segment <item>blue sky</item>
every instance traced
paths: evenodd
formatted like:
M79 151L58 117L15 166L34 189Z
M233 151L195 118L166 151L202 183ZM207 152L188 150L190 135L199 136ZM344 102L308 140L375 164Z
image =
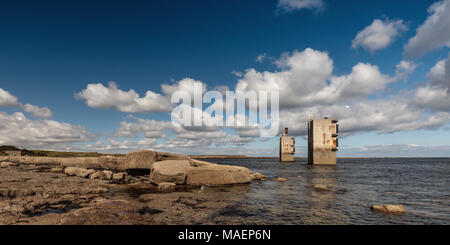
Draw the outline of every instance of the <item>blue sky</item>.
M0 100L1 143L36 149L64 149L109 152L124 152L145 148L196 154L218 154L275 155L277 151L277 138L263 139L255 135L241 134L231 129L175 132L166 124L170 119L170 110L162 112L151 108L124 109L119 96L133 96L119 93L106 102L97 100L113 88L107 84L112 80L123 93L133 90L142 99L148 90L163 97L162 84L179 88L181 82L200 82L210 89L220 86L254 88L279 82L287 86L293 85L292 93L282 94L281 110L283 122L298 138L298 156L304 155L305 115L334 116L340 119L343 132L340 155L395 156L450 156L449 125L450 98L449 37L445 31L450 32L450 4L448 0L434 1L398 1L276 0L267 1L1 1L0 8ZM316 64L317 73L276 65L281 62L289 64L303 61ZM247 69L253 69L258 74L269 73L274 81L254 79ZM402 61L412 69L402 72L398 68ZM330 72L320 69L331 61ZM317 99L321 93L331 93L324 99ZM300 88L310 85L315 89L305 91ZM88 85L99 85L91 91ZM357 123L357 118L367 123Z

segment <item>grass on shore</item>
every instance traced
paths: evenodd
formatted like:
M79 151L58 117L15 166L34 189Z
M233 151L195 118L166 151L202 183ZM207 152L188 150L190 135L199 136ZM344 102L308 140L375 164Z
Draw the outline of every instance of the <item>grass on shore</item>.
M126 155L122 154L103 154L96 152L62 152L54 151L38 150L34 150L20 149L16 147L12 146L0 146L0 155L4 156L8 154L3 153L5 152L3 151L21 151L21 155L24 156L35 156L40 157L38 156L47 157L98 157L105 156L122 157Z

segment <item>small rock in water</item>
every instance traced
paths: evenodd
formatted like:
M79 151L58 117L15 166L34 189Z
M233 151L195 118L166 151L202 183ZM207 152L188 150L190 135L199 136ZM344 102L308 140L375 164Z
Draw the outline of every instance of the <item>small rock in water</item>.
M253 180L265 180L266 178L263 174L259 173L255 173L251 174L252 181Z
M387 204L389 205L373 205L371 208L373 211L385 213L394 214L401 214L405 213L405 210L403 206L401 205L391 205Z
M158 189L165 192L172 191L175 189L176 185L175 183L163 182L158 184Z
M112 175L112 179L115 180L121 180L125 179L125 174L123 173L115 173Z
M298 179L301 179L303 177L301 176L297 176Z
M329 191L329 189L326 185L320 184L318 184L314 186L314 190L319 191Z
M19 165L19 163L9 162L2 162L0 165L2 167L17 166Z
M286 178L279 177L278 176L277 181L282 182L288 181L288 179Z
M103 173L105 174L105 178L108 180L111 180L113 177L114 172L113 174L113 172L108 170L104 170Z
M96 179L105 180L106 178L106 176L103 171L97 171L93 173L88 177L91 179Z

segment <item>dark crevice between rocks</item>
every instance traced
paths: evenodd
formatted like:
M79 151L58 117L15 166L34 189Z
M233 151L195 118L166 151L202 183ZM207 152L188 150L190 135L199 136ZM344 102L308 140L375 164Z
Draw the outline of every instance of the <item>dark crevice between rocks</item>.
M150 169L128 169L127 171L128 175L135 177L148 176L150 175Z
M145 187L131 187L126 189L126 191L131 198L138 199L139 197L140 196L146 194L164 194L168 192L163 192L160 190L159 190L157 186L147 186ZM173 191L170 192L190 192L191 190L192 189L184 185L177 185Z
M26 210L26 211L22 213L30 217L37 217L52 213L60 214L68 212L71 210L81 208L81 206L77 204L75 204L70 201L62 201L55 203L51 204L47 204L37 207L36 207L32 210Z
M140 209L139 208L138 212L140 215L149 214L158 214L164 212L164 211L156 209L153 209L149 207L145 207Z

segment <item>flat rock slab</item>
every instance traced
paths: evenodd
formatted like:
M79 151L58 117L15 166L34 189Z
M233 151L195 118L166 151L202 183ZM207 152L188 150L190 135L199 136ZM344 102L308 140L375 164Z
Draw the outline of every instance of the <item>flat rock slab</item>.
M242 167L215 164L209 163L210 164L199 165L189 168L187 175L186 184L191 186L212 185L226 185L237 184L250 183L253 179L250 170L246 168Z
M186 183L186 179L188 171L191 167L189 160L166 160L164 161L155 162L151 170L150 177L150 182L155 184L159 184L163 182L169 182L181 185Z
M174 183L180 185L184 184L192 186L213 185L228 185L235 184L250 183L255 177L249 169L243 167L215 164L203 161L193 160L166 160L164 161L154 162L150 175L150 183L157 184L164 182ZM258 174L257 177L261 177Z

